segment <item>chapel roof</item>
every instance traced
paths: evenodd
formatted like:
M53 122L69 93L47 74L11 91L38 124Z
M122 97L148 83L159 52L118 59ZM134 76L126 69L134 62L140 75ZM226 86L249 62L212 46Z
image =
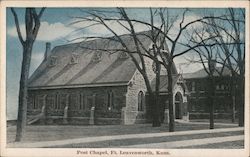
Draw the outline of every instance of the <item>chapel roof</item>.
M116 83L116 84L123 83L128 83L131 79L135 72L136 67L130 57L119 57L123 51L117 51L111 54L104 50L109 49L123 49L122 45L115 40L101 39L96 39L78 43L74 43L65 45L57 46L53 48L49 56L45 59L43 61L31 76L29 79L29 87L46 87L65 86L86 85L90 85ZM121 38L131 50L135 49L134 43L131 36L127 35L122 35ZM151 43L151 41L147 36L138 34L138 38L145 47L149 46ZM54 66L48 66L51 58L57 59ZM75 64L70 63L70 59L72 59L72 56L77 57L77 63ZM138 58L138 57L135 53L135 57ZM111 38L115 39L114 37ZM103 50L96 50L101 49Z

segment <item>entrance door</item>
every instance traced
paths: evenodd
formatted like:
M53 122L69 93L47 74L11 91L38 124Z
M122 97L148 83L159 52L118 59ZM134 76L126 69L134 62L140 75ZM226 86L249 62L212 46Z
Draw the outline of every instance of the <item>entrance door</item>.
M182 119L182 105L183 101L182 96L180 92L177 92L175 96L175 118L178 119Z

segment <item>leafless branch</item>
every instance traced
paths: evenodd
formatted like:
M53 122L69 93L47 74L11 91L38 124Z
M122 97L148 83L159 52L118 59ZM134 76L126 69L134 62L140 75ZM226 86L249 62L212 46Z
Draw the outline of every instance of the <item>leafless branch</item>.
M15 8L11 8L11 11L14 17L14 19L17 31L18 37L22 45L24 45L24 41L21 33L19 22L17 15L14 9Z

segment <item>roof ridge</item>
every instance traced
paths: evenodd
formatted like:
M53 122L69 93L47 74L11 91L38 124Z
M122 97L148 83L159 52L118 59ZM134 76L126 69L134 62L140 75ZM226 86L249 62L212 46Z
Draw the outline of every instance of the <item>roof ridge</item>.
M85 43L91 42L99 40L106 40L110 38L116 38L115 34L114 36L107 37L103 38L98 38L98 37L95 39L91 40L87 40L73 43L68 43L55 46L54 46L52 50L58 47L61 47L75 45ZM142 33L146 32L150 32L148 31L139 31L141 32L136 32L137 35L144 35ZM132 34L129 33L125 34L119 35L119 37L122 37L131 35Z

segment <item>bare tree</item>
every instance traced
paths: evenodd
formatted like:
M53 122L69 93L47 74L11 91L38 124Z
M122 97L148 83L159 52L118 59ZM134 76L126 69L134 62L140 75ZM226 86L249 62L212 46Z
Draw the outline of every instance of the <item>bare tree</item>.
M245 14L244 10L238 9L231 9L231 8L226 11L224 15L220 17L212 17L207 21L203 21L203 30L199 31L195 31L194 35L197 39L193 38L192 41L196 43L204 38L204 36L215 36L205 45L210 45L210 47L206 47L195 49L200 59L194 62L202 63L203 67L207 73L209 77L214 80L210 66L206 67L206 63L213 62L222 65L221 70L222 71L215 73L221 77L224 69L227 68L231 71L230 84L230 88L232 107L232 122L236 121L235 120L235 104L237 103L236 99L238 96L239 115L239 126L243 126L244 114L244 85L245 53L244 28L245 20L244 21ZM214 103L210 102L210 128L213 127L213 104ZM212 95L215 93L211 90L210 95ZM211 51L215 49L217 51ZM240 95L235 93L241 93Z
M38 14L35 8L26 8L25 11L25 21L26 37L25 41L21 33L18 16L14 8L11 8L11 11L14 17L14 19L16 27L19 40L21 43L23 50L23 55L21 71L20 83L19 94L18 110L17 125L16 137L15 141L19 141L22 139L23 131L25 131L27 111L27 102L28 90L27 92L28 85L28 81L30 65L32 51L33 45L37 36L40 26L40 19L45 9L46 8L42 8Z
M158 85L160 84L159 80L160 73L156 72L156 88L154 93L151 88L150 83L147 76L147 72L145 69L144 61L144 57L147 57L153 60L156 65L157 72L161 65L167 70L168 84L169 112L169 121L170 119L169 128L170 132L174 131L174 113L173 86L173 82L172 78L173 74L178 72L173 71L174 67L174 58L183 55L196 48L205 44L202 41L194 45L187 47L183 50L178 49L177 47L189 42L189 39L184 43L180 40L185 33L189 31L189 27L196 23L198 23L210 18L205 16L198 19L187 22L185 21L186 15L189 10L185 9L181 15L178 22L178 17L170 17L168 10L164 8L154 9L149 9L149 21L143 20L139 20L128 16L126 9L122 8L118 8L114 11L107 11L97 10L87 11L83 10L84 13L89 15L86 17L76 17L79 19L73 23L86 22L91 22L90 26L86 26L80 29L91 27L97 25L102 25L114 35L118 40L117 40L125 49L125 50L134 62L137 68L142 75L144 79L149 95L150 99L150 103L155 109L153 115L154 119L153 126L159 126L159 109L158 98L157 94L159 90ZM126 44L119 36L107 23L109 21L114 21L118 23L129 32L135 45L136 51L132 51L128 49ZM152 40L153 45L152 49L148 50L148 48L143 45L139 39L134 27L137 24L148 27L150 34L143 34ZM140 59L141 66L139 65L137 60L133 59L135 57L131 54L138 54ZM171 29L176 29L173 27L178 27L176 31L175 33L170 33ZM110 39L112 38L103 37L97 36L99 37L90 37L93 38L103 38ZM156 24L155 21L160 19L160 23ZM211 37L206 38L208 39L202 39L205 41L210 39ZM115 13L117 17L112 17ZM177 26L174 25L177 23Z
M226 10L226 15L224 19L215 19L217 18L211 19L210 24L212 27L214 35L215 34L219 37L214 39L218 43L220 43L220 48L224 55L220 57L222 61L226 61L226 66L230 69L232 76L231 89L232 101L233 103L232 120L236 119L234 113L235 104L238 103L238 110L239 126L244 126L244 95L245 61L245 39L244 35L245 29L245 11L242 9L236 9L230 8ZM240 92L242 94L236 94Z
M197 43L201 41L201 43L202 41L204 46L193 49L194 52L196 52L199 59L195 60L188 60L191 62L197 63L201 63L204 69L208 76L206 82L207 80L207 90L206 88L207 93L206 93L209 110L209 120L210 124L209 128L214 130L214 107L215 101L214 103L215 95L215 86L215 82L217 77L222 77L226 61L224 59L223 62L222 66L220 69L216 68L216 63L222 60L220 60L221 55L218 49L219 46L212 41L217 37L211 32L211 31L209 27L208 26L204 24L202 29L200 31L194 30L194 33L192 38L192 42ZM203 39L208 37L206 36L212 36L215 38L210 38L211 40L204 41Z
M189 43L192 37L190 35L190 38L185 41L181 41L181 37L185 36L186 34L193 33L191 29L189 29L191 26L197 23L200 23L207 20L211 18L210 16L205 16L195 20L190 21L185 23L186 17L187 19L186 14L190 11L189 9L185 9L182 13L182 15L179 22L177 21L179 28L174 36L169 33L172 27L173 27L173 23L169 23L169 18L168 14L164 14L164 13L160 8L160 13L159 13L161 21L163 26L163 30L158 28L155 28L156 30L161 32L162 33L164 38L163 38L162 42L164 43L164 42L168 43L165 47L165 49L160 45L158 53L160 55L161 59L161 63L165 68L167 70L168 84L169 107L169 121L170 119L169 127L169 131L173 133L175 126L174 118L175 120L174 113L174 102L173 97L174 99L173 90L173 81L172 79L173 73L172 69L174 65L174 58L178 57L187 53L197 48L202 47L207 45L206 41L208 41L214 37L210 36L206 38L204 38L200 41L194 44L190 45ZM178 49L177 46L188 45L182 50Z

